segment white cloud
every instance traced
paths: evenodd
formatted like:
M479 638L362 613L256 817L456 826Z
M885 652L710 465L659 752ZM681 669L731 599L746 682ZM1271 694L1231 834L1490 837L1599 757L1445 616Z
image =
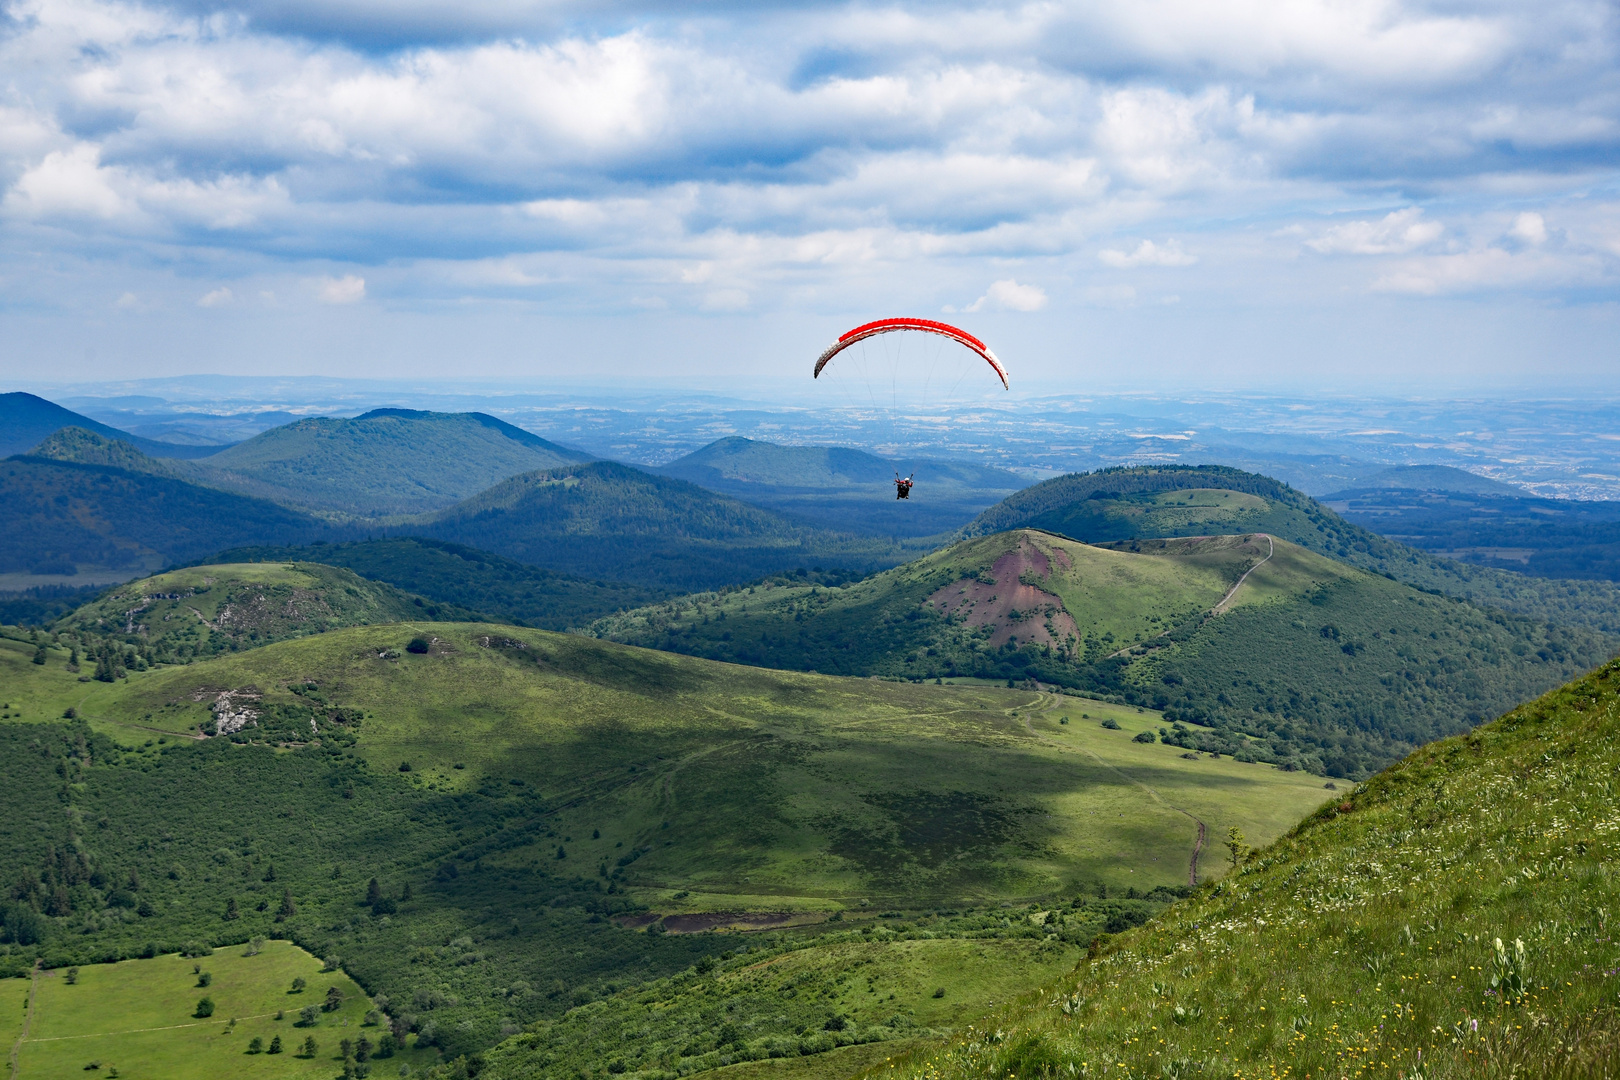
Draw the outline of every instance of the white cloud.
M363 300L366 295L366 283L363 277L352 275L346 275L339 278L326 278L320 282L317 296L322 303L336 305L352 304Z
M1542 215L1531 211L1518 214L1510 231L1511 235L1527 244L1538 245L1545 243L1548 237L1545 221Z
M1038 286L1019 283L1011 278L993 282L985 294L963 310L969 312L976 312L987 309L1032 312L1044 308L1049 300L1045 291Z
M1373 255L1404 254L1428 245L1439 239L1444 230L1442 223L1423 220L1421 208L1410 207L1390 213L1376 221L1367 220L1355 221L1329 228L1319 237L1306 241L1306 246L1322 254L1350 254Z
M235 299L232 291L227 287L221 287L204 294L197 302L198 306L206 308L216 307L229 304Z
M118 299L115 303L115 307L125 310L130 310L139 307L139 298L132 292L125 291Z
M6 209L19 216L38 218L62 216L110 219L126 214L133 208L115 188L112 171L101 168L99 147L88 143L81 143L69 149L50 152L36 165L23 174L6 197Z
M1197 262L1197 258L1183 251L1177 241L1172 238L1162 248L1150 240L1142 240L1134 251L1128 253L1118 249L1104 249L1098 252L1098 258L1107 265L1119 268L1132 268L1140 266L1175 267L1191 266Z

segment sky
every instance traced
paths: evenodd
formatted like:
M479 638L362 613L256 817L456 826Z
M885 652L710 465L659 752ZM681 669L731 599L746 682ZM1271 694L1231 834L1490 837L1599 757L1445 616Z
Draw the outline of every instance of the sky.
M1397 0L1131 0L1084 3L664 3L657 0L264 0L115 3L102 0L0 0L0 383L83 381L209 373L455 378L788 378L848 326L895 314L956 321L993 344L1021 388L1201 386L1311 391L1620 390L1620 8L1605 0L1410 3Z

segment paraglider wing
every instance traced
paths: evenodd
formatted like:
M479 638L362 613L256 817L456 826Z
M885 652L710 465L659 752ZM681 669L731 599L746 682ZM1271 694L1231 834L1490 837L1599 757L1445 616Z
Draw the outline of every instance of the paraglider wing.
M881 334L902 331L917 331L937 334L955 341L971 350L987 361L1006 389L1010 389L1006 369L992 351L979 339L959 328L936 321L912 318L891 318L871 322L855 328L844 334L818 358L814 370L814 377L818 377L827 364L841 351L858 342Z

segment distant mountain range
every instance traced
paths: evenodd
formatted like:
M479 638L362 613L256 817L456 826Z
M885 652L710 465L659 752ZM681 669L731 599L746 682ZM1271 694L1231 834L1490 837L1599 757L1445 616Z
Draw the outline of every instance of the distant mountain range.
M733 436L717 441L654 471L760 506L801 518L822 527L869 535L924 536L952 532L977 513L1026 485L1023 479L1007 470L958 462L931 460L908 463L907 473L917 477L913 499L899 500L894 497L895 463L858 449L820 446L783 446Z
M13 392L0 395L0 458L28 452L52 434L64 428L75 427L96 433L107 438L121 440L154 457L189 459L215 454L221 447L184 445L142 438L101 423L32 394Z

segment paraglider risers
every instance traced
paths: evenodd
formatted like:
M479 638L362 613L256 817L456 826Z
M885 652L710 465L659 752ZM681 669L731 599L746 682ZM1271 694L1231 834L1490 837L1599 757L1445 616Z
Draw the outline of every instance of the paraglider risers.
M913 486L913 479L909 477L902 479L896 474L895 485L896 483L896 499L909 499L910 490Z

